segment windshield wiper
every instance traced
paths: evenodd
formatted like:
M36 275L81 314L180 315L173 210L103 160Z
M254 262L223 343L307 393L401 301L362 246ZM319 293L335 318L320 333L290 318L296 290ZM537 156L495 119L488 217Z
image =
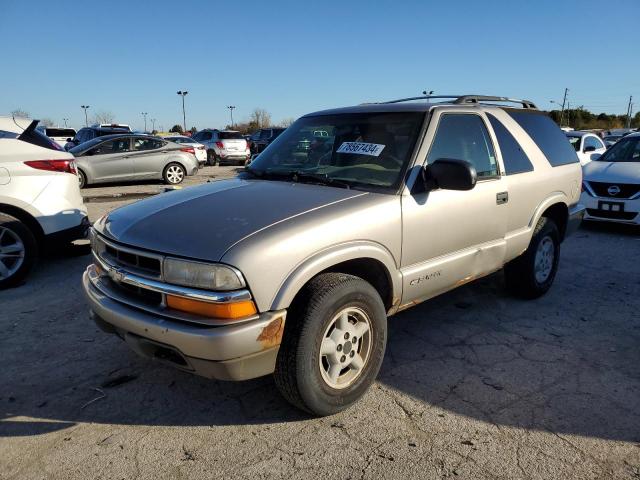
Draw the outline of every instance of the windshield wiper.
M319 183L325 185L332 186L349 189L351 188L351 184L346 181L340 180L335 179L330 177L326 174L316 173L312 173L301 171L296 171L292 173L291 179L295 182L299 182L304 183L308 182L313 183Z

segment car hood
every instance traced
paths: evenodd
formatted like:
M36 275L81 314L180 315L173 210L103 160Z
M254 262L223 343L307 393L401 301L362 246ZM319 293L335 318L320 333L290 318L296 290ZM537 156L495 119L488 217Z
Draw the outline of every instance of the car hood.
M274 181L229 179L161 194L115 210L95 223L94 228L105 236L123 244L161 253L215 262L220 260L226 251L239 241L259 231L298 215L367 194L366 192L316 185Z
M616 162L592 161L583 167L583 176L584 180L589 181L616 183L640 183L640 162Z

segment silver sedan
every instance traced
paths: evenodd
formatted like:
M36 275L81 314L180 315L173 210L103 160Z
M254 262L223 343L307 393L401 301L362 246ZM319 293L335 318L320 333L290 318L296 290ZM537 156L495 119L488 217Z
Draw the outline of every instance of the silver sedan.
M79 179L81 188L88 184L121 181L127 181L161 179L168 184L176 185L181 183L187 175L194 175L198 170L198 164L193 147L176 144L154 136L129 134L116 134L97 138L74 147L70 151L76 158Z

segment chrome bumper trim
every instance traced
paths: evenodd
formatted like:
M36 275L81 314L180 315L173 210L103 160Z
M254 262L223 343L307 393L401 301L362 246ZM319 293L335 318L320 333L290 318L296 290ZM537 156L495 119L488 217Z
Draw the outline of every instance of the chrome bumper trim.
M166 295L171 295L212 303L228 303L252 299L250 292L246 289L226 292L219 292L209 291L174 285L154 280L130 273L121 268L110 265L94 253L94 259L110 278L117 283L123 283Z

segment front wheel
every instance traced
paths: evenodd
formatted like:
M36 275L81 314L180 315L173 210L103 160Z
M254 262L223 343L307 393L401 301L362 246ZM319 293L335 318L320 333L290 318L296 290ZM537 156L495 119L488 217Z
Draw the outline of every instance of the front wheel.
M382 363L386 345L387 329L385 308L379 294L369 283L358 277L337 273L328 273L317 276L306 285L289 312L287 325L278 356L274 375L276 384L284 397L295 406L313 414L323 416L337 413L349 407L363 396L375 379Z
M0 289L5 288L19 284L27 275L35 262L38 253L37 242L31 230L24 224L14 217L4 214L0 214Z
M181 165L177 163L170 163L165 169L163 175L164 182L171 185L176 185L182 183L186 175L185 168Z
M554 221L546 217L542 217L536 226L530 243L526 251L519 257L508 263L505 267L505 276L507 287L511 292L521 297L532 299L544 295L552 285L558 269L560 252L560 237L558 229Z

